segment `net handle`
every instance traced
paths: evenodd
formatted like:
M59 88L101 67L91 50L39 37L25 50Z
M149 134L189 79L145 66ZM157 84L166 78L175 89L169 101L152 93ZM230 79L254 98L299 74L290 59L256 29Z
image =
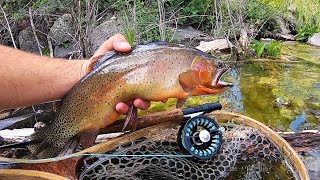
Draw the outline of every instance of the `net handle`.
M34 170L30 170L12 169L1 169L0 172L0 179L4 178L5 179L11 180L20 179L34 179L53 180L67 180L69 179L58 175L46 172L38 171Z
M279 147L280 147L282 152L286 155L291 162L294 167L298 172L301 179L304 180L310 180L310 179L307 168L299 156L286 140L282 138L279 134L264 124L252 118L245 116L241 114L224 111L215 111L209 114L208 115L208 116L217 118L218 123L224 123L230 120L233 120L233 123L239 124L243 124L250 127L257 129L263 134L265 135Z

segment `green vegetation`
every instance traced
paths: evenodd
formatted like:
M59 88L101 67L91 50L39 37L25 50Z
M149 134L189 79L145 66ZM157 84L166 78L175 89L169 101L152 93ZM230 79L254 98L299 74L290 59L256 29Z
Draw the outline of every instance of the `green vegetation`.
M298 40L304 41L306 40L315 33L320 31L320 4L319 0L292 0L295 4L296 11L297 25L296 29L297 33L296 38Z
M149 1L145 0L105 0L92 1L42 0L29 1L27 0L15 0L13 1L7 1L2 5L9 16L17 23L28 18L28 11L29 7L38 12L50 17L49 22L62 13L73 13L77 19L78 24L85 28L88 26L94 26L100 23L97 19L102 20L107 13L113 13L124 22L122 28L130 42L143 43L162 40L169 41L174 41L173 36L176 27L186 27L191 26L213 36L220 37L226 37L233 41L238 38L241 29L250 30L248 35L253 38L257 36L262 37L266 36L267 32L277 31L278 26L275 20L276 17L281 17L286 20L290 15L294 16L296 23L288 23L288 28L292 30L295 36L296 40L305 41L313 34L320 31L320 5L319 0L228 0L221 1L209 0L168 0L164 1L160 0Z
M254 45L249 46L249 48L254 50L258 58L262 57L264 55L265 57L272 58L280 58L281 50L281 42L279 42L272 40L269 42L259 41L255 39L251 39L251 41Z

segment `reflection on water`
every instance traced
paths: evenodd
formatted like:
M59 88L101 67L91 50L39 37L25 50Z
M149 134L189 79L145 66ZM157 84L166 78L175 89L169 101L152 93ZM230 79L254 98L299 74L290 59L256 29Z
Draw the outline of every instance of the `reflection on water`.
M285 162L281 162L273 160L248 160L244 161L239 161L236 168L230 174L228 178L226 178L227 180L238 179L247 180L268 179L294 179L294 175L287 169L289 167L286 167Z
M298 116L291 122L290 127L293 131L298 131L299 129L299 127L303 127L303 124L307 121L307 117L305 112L301 112L303 113L299 116Z
M233 107L237 112L244 113L243 98L243 96L242 96L239 84L240 80L241 77L240 77L238 72L237 69L231 69L229 74L234 80L231 81L234 83L234 86L232 87L223 94L222 95L222 99L226 99L224 100Z

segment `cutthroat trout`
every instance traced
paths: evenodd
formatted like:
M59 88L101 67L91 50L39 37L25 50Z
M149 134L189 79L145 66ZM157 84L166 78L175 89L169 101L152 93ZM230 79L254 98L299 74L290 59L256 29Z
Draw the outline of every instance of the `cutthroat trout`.
M176 98L181 100L191 96L221 93L230 83L223 82L219 79L228 69L215 66L214 62L209 55L196 49L177 44L161 43L152 43L154 44L140 45L136 46L130 53L124 54L116 53L110 54L103 60L98 61L94 66L93 70L89 73L65 95L56 117L51 124L34 133L31 138L33 143L28 146L29 149L36 157L41 158L53 157L59 155L71 154L80 143L84 147L89 147L93 144L100 129L109 125L118 119L119 114L115 109L116 104L120 102L130 103L136 98L140 98L152 101L160 101L169 98ZM128 120L136 115L136 109L131 108Z

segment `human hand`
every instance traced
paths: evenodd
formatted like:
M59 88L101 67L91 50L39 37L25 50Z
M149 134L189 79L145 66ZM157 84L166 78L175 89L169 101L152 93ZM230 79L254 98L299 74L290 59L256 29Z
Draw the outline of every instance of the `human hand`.
M119 34L116 34L104 42L89 60L89 63L92 64L96 62L97 61L108 52L114 50L118 52L126 52L130 51L131 47L123 35ZM133 101L133 105L138 108L144 110L148 109L150 106L150 101L147 101L138 98ZM129 105L125 103L121 102L116 105L116 110L121 114L127 114L129 109Z

